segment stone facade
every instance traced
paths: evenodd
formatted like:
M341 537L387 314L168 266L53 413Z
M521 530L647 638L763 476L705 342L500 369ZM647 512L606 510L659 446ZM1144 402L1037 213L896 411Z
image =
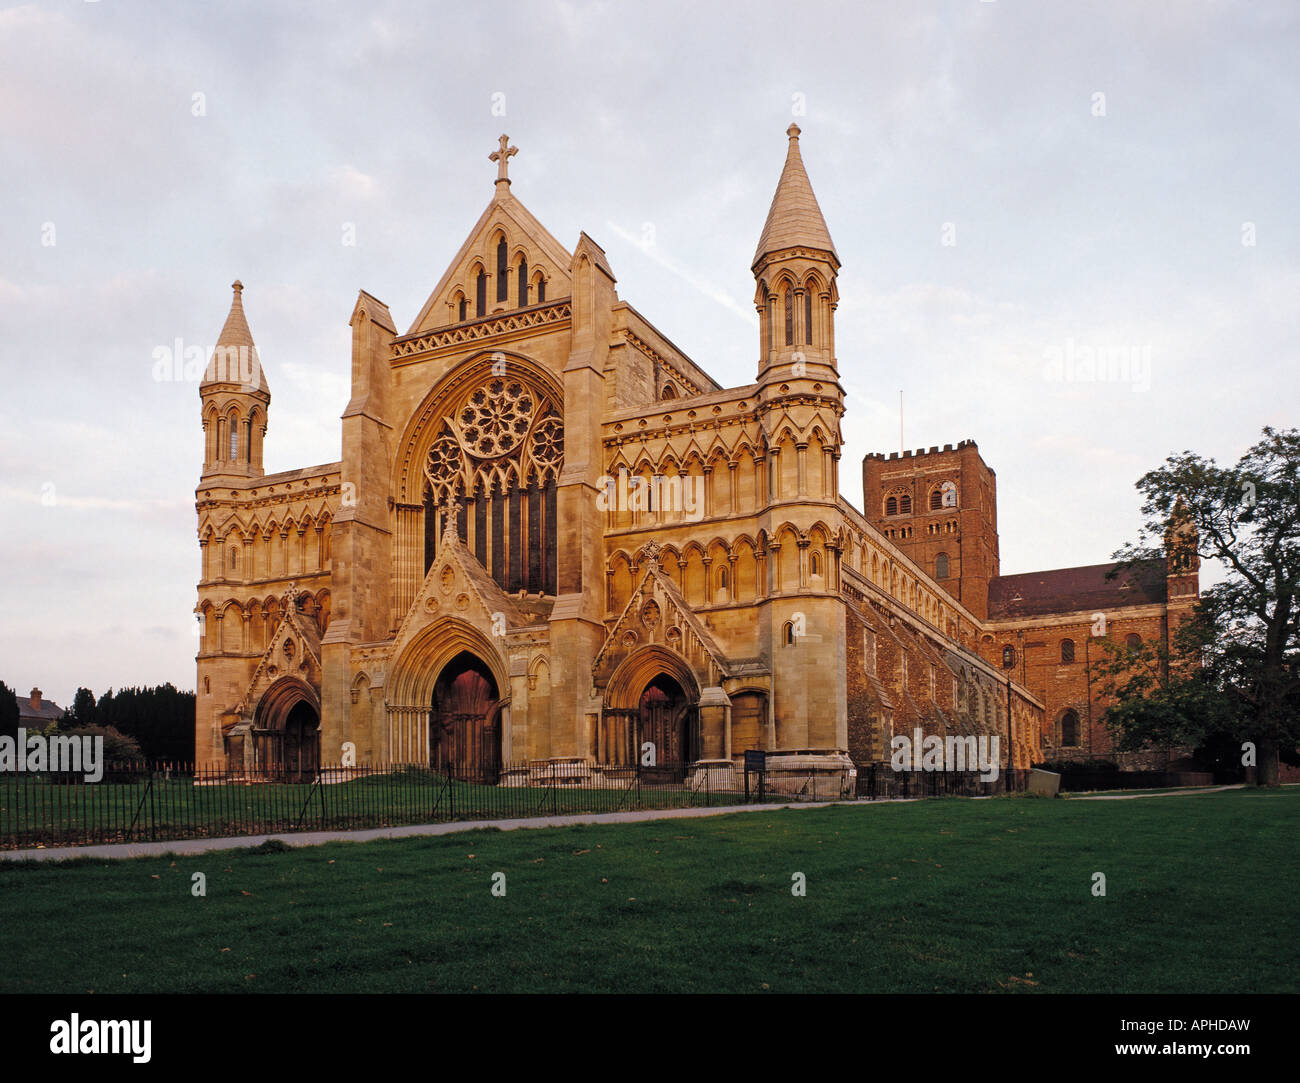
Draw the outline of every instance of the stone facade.
M802 164L798 127L790 126L786 161L752 265L760 326L755 383L724 389L620 296L605 252L584 233L566 250L514 196L507 168L514 151L502 137L493 197L409 328L401 333L385 304L362 291L352 312L352 395L342 417L342 461L268 476L261 467L271 399L236 284L233 304L200 390L206 450L197 496L200 553L197 760L237 771L310 774L318 763L426 763L487 783L522 784L539 771L616 777L653 757L656 771L726 785L747 749L766 750L773 785L851 786L855 765L887 759L893 733L998 734L1017 768L1041 758L1060 683L1033 669L1003 670L995 645L1021 629L990 620L989 595L997 573L995 488L972 442L933 460L956 477L955 540L967 540L938 580L932 549L875 514L880 488L899 483L887 461L864 466L867 516L839 494L843 399L833 336L840 262ZM912 501L930 499L920 478L910 479Z

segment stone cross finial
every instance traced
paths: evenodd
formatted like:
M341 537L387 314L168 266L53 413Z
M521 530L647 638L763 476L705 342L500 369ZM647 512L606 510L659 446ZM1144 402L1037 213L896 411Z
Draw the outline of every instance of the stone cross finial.
M459 506L449 490L443 502L445 519L444 524L444 540L459 540Z
M498 162L498 174L497 183L510 183L508 175L508 159L518 153L518 147L509 146L508 135L502 134L499 139L499 150L492 152L489 156L489 160Z

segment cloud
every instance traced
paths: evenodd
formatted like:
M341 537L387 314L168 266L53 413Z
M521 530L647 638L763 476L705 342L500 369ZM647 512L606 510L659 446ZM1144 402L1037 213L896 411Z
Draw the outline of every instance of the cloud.
M607 222L607 227L621 239L662 268L685 283L705 297L738 316L753 328L757 328L758 320L750 305L748 309L728 292L684 266L669 256L652 240L647 240L644 232L640 235L613 222Z
M0 450L9 515L0 525L9 578L7 614L41 613L41 627L7 615L0 634L9 680L57 688L193 678L193 643L166 644L165 629L191 619L198 556L192 500L203 458L197 387L151 379L154 346L215 341L237 276L272 389L267 470L337 460L350 379L350 315L359 287L385 299L406 327L494 192L489 152L503 130L519 148L512 192L566 242L603 221L615 237L619 293L728 387L753 380L759 351L749 265L780 172L795 93L801 95L804 161L843 261L835 342L848 401L841 483L855 504L860 456L896 448L901 387L909 447L974 438L998 477L1001 557L1006 570L1102 561L1137 528L1136 476L1187 446L1232 462L1268 422L1293 425L1294 299L1300 292L1300 220L1293 197L1297 22L1290 3L1072 4L844 5L804 10L794 34L787 4L756 2L741 20L727 5L531 3L504 20L489 7L434 8L381 1L360 14L344 3L254 5L240 20L216 5L173 6L162 20L147 5L20 5L0 10L0 135L8 164L0 284ZM1071 341L1096 347L1151 345L1150 392L1116 382L1044 380L1044 351ZM85 619L87 590L99 611L122 612L119 643ZM1107 117L1089 115L1090 94L1107 92ZM605 77L582 78L597 43ZM1257 223L1257 245L1239 243L1245 220ZM952 221L959 244L941 246L940 226ZM41 244L44 222L57 224L57 245ZM455 43L428 64L429 40Z

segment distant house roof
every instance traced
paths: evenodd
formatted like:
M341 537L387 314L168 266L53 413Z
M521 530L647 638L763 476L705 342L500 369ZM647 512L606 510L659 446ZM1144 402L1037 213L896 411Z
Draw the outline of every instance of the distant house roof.
M1111 580L1106 576L1119 565L1113 563L1026 573L996 577L990 581L988 607L989 620L1014 619L1085 610L1103 610L1135 605L1162 604L1167 601L1167 586L1163 564L1152 562L1120 573Z
M66 712L52 701L43 699L43 695L39 689L33 688L28 698L18 698L19 714L19 724L24 727L31 723L40 723L45 724L62 719Z

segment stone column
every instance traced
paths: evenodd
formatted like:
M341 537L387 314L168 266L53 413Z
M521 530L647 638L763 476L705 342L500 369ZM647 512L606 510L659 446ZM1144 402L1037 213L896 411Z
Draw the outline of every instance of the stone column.
M700 760L719 760L727 758L729 753L730 701L724 690L716 685L702 689L698 705L700 724Z

